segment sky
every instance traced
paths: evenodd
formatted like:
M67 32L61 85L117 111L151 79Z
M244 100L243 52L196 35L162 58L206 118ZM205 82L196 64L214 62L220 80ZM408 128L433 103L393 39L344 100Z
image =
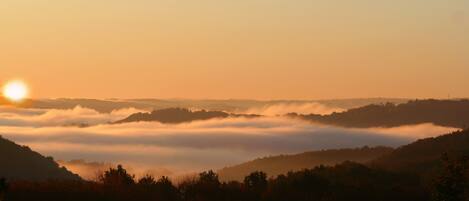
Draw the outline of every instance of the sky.
M198 0L66 0L1 0L0 5L0 84L12 79L22 79L30 85L32 98L74 97L97 98L174 98L219 99L235 98L244 99L314 99L376 97L434 98L468 97L469 73L469 0L395 0L391 1L363 0Z

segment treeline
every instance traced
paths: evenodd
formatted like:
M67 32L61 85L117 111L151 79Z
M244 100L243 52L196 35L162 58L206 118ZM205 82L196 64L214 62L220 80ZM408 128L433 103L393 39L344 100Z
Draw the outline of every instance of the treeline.
M224 168L218 171L219 176L223 181L234 180L242 181L245 176L254 171L262 171L268 174L269 176L274 177L281 174L285 174L290 171L299 171L306 168L311 168L320 165L332 166L347 161L362 163L366 163L383 156L392 152L394 148L386 147L366 147L354 148L335 149L314 151L291 155L285 155L271 156L257 159L234 166Z
M140 122L157 122L169 124L173 124L189 122L201 120L206 120L219 118L219 119L231 117L244 117L249 118L260 117L260 115L250 114L236 114L228 113L220 111L205 111L207 110L194 111L184 108L167 108L165 109L155 110L149 113L141 113L143 112L133 114L126 118L115 122L113 122L117 124L121 123Z
M397 105L392 103L382 104L374 104L349 110L344 112L327 115L318 115L316 114L304 115L292 113L287 115L289 116L326 124L347 127L369 128L370 127L395 127L405 125L410 125L426 123L431 123L442 126L460 128L465 129L469 127L469 100L465 99L463 100L417 100Z
M57 181L37 182L17 181L6 184L5 180L0 180L0 200L4 199L8 201L65 201L95 201L196 201L284 201L288 200L299 201L322 200L326 201L371 200L391 201L440 200L450 201L467 200L469 194L468 181L468 158L450 159L445 154L442 161L443 167L435 176L430 184L423 184L418 175L392 172L384 170L371 168L357 163L347 162L331 167L319 166L315 168L290 173L269 179L264 172L254 172L244 178L244 182L220 182L217 174L212 171L202 172L196 177L184 181L176 185L166 177L156 179L151 176L147 176L137 179L122 167L112 168L102 174L97 181Z

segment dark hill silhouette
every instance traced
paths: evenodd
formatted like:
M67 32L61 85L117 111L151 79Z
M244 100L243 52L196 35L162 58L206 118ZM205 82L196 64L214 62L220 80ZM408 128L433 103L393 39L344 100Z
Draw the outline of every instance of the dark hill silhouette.
M6 178L9 180L24 180L37 181L53 179L56 180L82 180L79 176L58 165L51 157L45 157L36 152L32 151L29 147L18 145L0 136L0 178Z
M137 113L133 114L126 118L115 122L116 123L143 122L141 121L155 121L163 123L181 123L194 121L199 120L205 120L217 118L238 117L257 117L260 115L248 115L232 114L224 112L218 111L208 111L204 110L196 111L192 111L187 109L179 108L170 108L166 109L156 110L150 113Z
M226 181L233 180L241 181L245 176L255 171L264 171L269 177L287 173L291 171L297 171L305 169L313 168L320 165L335 165L347 161L351 161L361 163L369 162L370 161L385 154L392 152L393 148L383 147L374 147L376 148L362 147L364 148L328 150L308 152L292 155L284 155L268 157L258 159L238 165L221 169L218 173L219 173L221 179Z
M399 171L423 174L428 174L437 169L441 163L441 159L444 153L453 158L457 158L465 156L469 156L469 130L460 131L438 137L422 139L410 144L401 147L389 154L384 155L370 162L371 166L393 171Z
M373 127L393 127L405 125L428 123L432 123L436 125L459 128L466 129L469 125L469 100L418 100L396 105L391 103L378 105L370 105L350 110L340 113L334 113L330 115L321 115L311 114L309 115L287 114L291 117L295 117L325 124L347 127L356 127L360 128Z

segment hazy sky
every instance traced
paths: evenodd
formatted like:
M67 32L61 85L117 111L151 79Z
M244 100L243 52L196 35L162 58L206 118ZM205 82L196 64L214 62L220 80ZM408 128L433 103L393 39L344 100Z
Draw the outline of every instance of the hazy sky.
M144 97L167 98L243 98L266 99L306 99L386 96L391 97L448 97L469 97L469 0L244 0L42 0L0 0L0 82L15 78L24 79L32 86L32 97L79 97L102 98L110 97L123 98Z

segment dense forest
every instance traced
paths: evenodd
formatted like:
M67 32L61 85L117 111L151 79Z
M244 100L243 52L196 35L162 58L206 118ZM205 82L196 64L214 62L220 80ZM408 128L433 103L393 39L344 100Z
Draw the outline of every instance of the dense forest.
M347 161L362 163L365 163L384 155L393 151L393 148L385 147L365 147L361 148L357 148L337 149L314 151L291 155L285 155L273 156L261 158L230 167L224 168L218 171L221 180L225 181L232 180L240 181L247 175L255 171L261 171L266 173L270 177L285 174L291 171L299 171L307 168L311 168L322 165L332 166Z
M319 166L309 169L292 172L269 178L266 173L258 171L253 172L245 177L241 182L236 181L222 182L214 171L201 172L197 177L187 179L177 184L172 183L166 176L156 179L150 176L138 178L130 174L121 166L107 170L95 181L66 180L30 181L0 179L0 196L4 196L5 200L18 201L34 200L39 201L46 200L50 201L59 200L88 200L111 201L137 200L212 201L278 201L293 200L297 201L316 200L372 200L393 201L438 200L451 201L468 200L469 196L469 148L469 131L465 130L434 138L423 139L386 154L367 164L360 164L352 162L346 162L333 166Z
M432 123L436 125L465 129L469 127L469 100L463 99L465 100L417 100L397 105L392 103L382 104L374 104L349 110L341 113L335 113L328 115L316 115L318 114L303 115L292 113L287 115L288 116L325 124L349 127L367 128L372 127L395 127L405 125L410 125L426 123Z
M177 185L173 184L167 177L155 179L150 176L136 179L121 166L107 171L95 182L50 181L46 182L23 182L19 181L8 183L6 189L5 200L18 201L28 201L32 200L39 201L67 200L72 201L92 200L101 201L122 201L127 200L137 201L141 200L184 201L258 201L262 200L275 201L293 200L297 201L308 200L387 200L391 201L400 200L426 200L428 196L419 184L418 178L384 171L371 169L363 165L349 162L332 167L319 166L313 169L289 173L269 180L263 172L255 172L249 175L241 182L220 182L217 174L211 171L200 173L197 178L189 179Z

